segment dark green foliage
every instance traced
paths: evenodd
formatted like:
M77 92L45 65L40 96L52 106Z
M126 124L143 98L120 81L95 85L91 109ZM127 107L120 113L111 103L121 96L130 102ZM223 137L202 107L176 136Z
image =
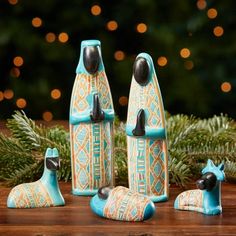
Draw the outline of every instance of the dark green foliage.
M204 120L198 119L192 116L181 115L169 116L168 114L167 123L168 146L169 152L169 173L170 183L174 183L182 187L200 177L200 171L209 157L217 164L223 161L225 162L225 171L227 179L234 182L236 178L236 125L234 121L223 115ZM41 125L37 125L22 112L16 111L13 118L7 121L7 125L12 133L12 137L7 137L0 133L0 180L6 180L8 184L13 185L27 181L32 181L38 179L42 173L43 167L44 153L47 147L56 147L59 151L61 159L61 167L59 171L58 178L66 181L71 179L70 154L69 134L63 127L57 126L51 128L47 128ZM115 169L116 185L127 185L128 174L127 171L127 154L126 143L125 124L116 119L114 124L115 130L114 140L115 146L114 150L115 162Z

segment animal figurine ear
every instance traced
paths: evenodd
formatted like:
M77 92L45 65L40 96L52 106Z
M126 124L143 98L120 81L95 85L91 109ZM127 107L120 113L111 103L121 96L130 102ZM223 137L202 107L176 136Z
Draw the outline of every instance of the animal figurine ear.
M214 167L215 166L213 162L211 161L213 160L208 159L207 164L207 166L212 167Z
M218 167L219 170L223 171L224 169L224 163L221 163Z

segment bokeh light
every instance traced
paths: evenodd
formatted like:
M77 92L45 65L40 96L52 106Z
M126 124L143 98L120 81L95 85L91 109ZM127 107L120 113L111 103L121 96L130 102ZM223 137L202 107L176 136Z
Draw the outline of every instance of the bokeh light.
M10 71L10 76L17 78L20 76L20 72L19 68L15 67L13 67Z
M42 25L42 21L41 18L37 17L36 17L32 19L32 23L33 27L37 27L36 28L41 26Z
M198 0L197 3L197 8L200 10L204 10L207 6L207 4L205 0Z
M52 120L53 119L53 115L50 111L47 111L43 112L42 116L43 120L44 120L48 122Z
M117 61L121 61L124 60L125 56L125 53L123 51L119 50L114 53L114 57Z
M18 67L22 66L24 62L23 58L20 56L16 56L13 60L14 65Z
M69 37L67 33L63 32L59 34L58 39L61 43L66 43L68 41Z
M221 88L222 92L226 92L224 93L230 92L232 88L231 83L227 82L223 82L221 85Z
M0 101L4 100L4 94L1 90L0 93Z
M183 58L188 58L189 57L191 53L189 49L187 48L182 48L180 51L180 56Z
M220 26L216 26L213 30L214 35L217 37L221 37L223 35L224 31L224 29Z
M45 38L47 42L51 43L55 41L56 39L56 35L54 33L50 32L46 34Z
M9 4L14 5L16 5L18 2L18 0L8 0Z
M19 98L18 100L17 98L16 104L18 108L22 109L26 107L27 103L25 99L23 98Z
M52 99L59 99L61 96L61 91L58 89L54 89L51 91L51 95Z
M187 70L189 70L193 69L194 65L193 61L189 60L187 61L186 62L185 60L184 65Z
M137 32L141 33L145 33L147 30L147 25L143 23L139 23L136 28L137 30Z
M117 22L113 20L114 21L109 21L107 24L107 29L111 31L115 31L118 27L118 23Z
M128 104L128 98L125 96L121 96L119 99L119 104L122 106L127 106Z
M93 5L91 8L91 13L96 16L100 15L101 13L101 7L98 5Z
M168 62L166 57L164 56L162 56L158 58L157 63L159 66L163 67L167 65L167 61Z
M14 93L13 90L9 89L6 89L4 92L4 97L9 100L13 98L14 97Z
M213 19L217 17L217 13L218 14L216 9L212 8L210 8L207 12L207 14L208 18Z

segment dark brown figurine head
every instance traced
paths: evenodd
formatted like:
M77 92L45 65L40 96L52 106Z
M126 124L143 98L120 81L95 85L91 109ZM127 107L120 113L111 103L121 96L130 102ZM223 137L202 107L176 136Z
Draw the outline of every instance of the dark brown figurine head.
M103 200L106 200L109 196L109 194L112 189L112 187L108 186L104 186L98 189L98 197Z
M217 178L215 174L211 172L209 172L205 173L199 180L197 180L196 184L199 189L204 190L210 191L215 187L217 182Z
M142 86L146 85L148 83L149 71L149 67L148 63L146 59L142 57L139 57L135 60L134 64L133 69L133 74L136 81L136 82Z
M97 46L88 46L84 48L83 53L83 60L84 66L88 73L93 74L95 74L98 70L100 61L100 57L99 50Z

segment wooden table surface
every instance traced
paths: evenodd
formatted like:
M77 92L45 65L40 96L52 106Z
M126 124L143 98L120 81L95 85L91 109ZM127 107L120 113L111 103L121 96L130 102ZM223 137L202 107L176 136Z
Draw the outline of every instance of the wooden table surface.
M222 195L223 214L215 216L206 216L200 213L185 211L178 211L173 209L173 203L176 196L181 190L175 187L170 187L170 200L164 203L160 203L156 204L156 214L150 220L143 222L122 222L101 218L92 213L89 206L90 197L80 197L71 195L71 183L60 182L61 190L66 202L66 206L62 207L43 208L33 209L7 209L6 202L10 188L0 187L0 235L35 235L39 236L44 235L136 235L145 236L160 235L236 235L236 203L235 199L236 193L236 186L231 184L224 183L222 187Z
M61 190L67 206L61 207L30 209L7 209L6 202L10 189L0 185L0 235L33 235L37 236L54 235L131 235L135 236L168 235L236 235L236 185L223 183L222 190L222 196L223 214L216 216L206 216L200 213L185 211L178 211L174 210L173 205L175 198L182 190L174 186L170 188L170 198L168 202L156 204L156 213L152 219L144 222L122 222L100 218L92 213L89 206L90 197L80 197L71 195L71 183L60 182ZM45 123L46 127L58 124L62 125L68 129L68 121L53 121L55 122ZM8 135L9 133L5 126L5 122L0 122L0 131ZM42 123L41 121L36 123Z

